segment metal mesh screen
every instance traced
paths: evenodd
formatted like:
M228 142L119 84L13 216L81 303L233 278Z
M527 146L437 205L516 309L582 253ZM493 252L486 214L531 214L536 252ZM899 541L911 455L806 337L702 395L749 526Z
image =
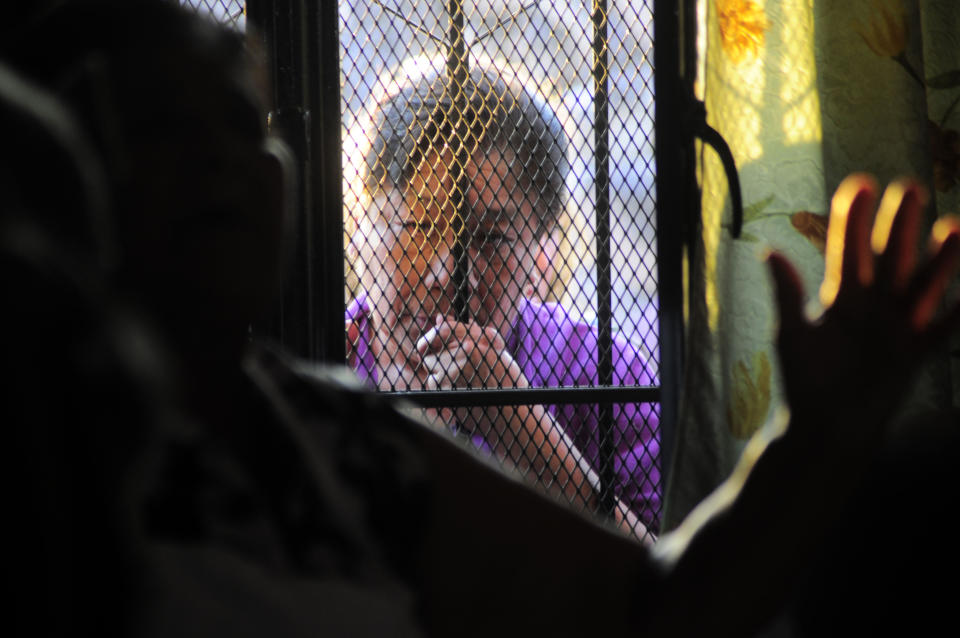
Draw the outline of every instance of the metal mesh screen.
M659 371L653 121L652 1L583 4L462 1L351 0L340 3L343 127L348 363L379 389L421 399L441 422L525 471L545 472L537 463L559 463L548 432L560 431L598 474L605 508L613 512L619 499L653 530L657 528L661 494L657 394L632 393L629 399L648 403L622 403L625 395L596 391L658 386ZM532 404L546 406L535 424L525 417L537 412Z
M245 9L245 2L241 0L180 0L180 4L201 14L208 15L217 21L241 31L245 29L246 22Z

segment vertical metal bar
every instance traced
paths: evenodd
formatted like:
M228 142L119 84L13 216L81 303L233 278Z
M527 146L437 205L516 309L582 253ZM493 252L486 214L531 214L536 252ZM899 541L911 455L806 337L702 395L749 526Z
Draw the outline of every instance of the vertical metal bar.
M318 248L315 233L316 222L314 214L315 183L312 177L312 137L310 133L312 113L308 103L308 95L311 90L311 65L306 55L314 34L307 35L307 13L310 0L296 0L290 13L291 22L291 37L295 38L295 51L296 57L292 71L301 101L299 107L305 152L300 165L300 187L303 197L302 228L303 234L300 239L302 248L302 279L299 291L303 324L297 327L302 343L299 350L304 357L316 358L317 350L313 328L316 324L315 254Z
M300 0L276 0L255 4L250 16L261 21L267 53L270 59L273 82L272 102L268 120L271 133L282 139L292 150L296 162L298 177L293 205L295 220L295 242L291 247L280 305L269 326L257 328L257 333L265 333L278 340L288 351L301 356L309 356L311 352L308 328L311 320L308 301L311 285L308 267L307 214L309 198L309 183L302 178L309 155L309 141L306 130L302 77L303 61L302 49L305 36Z
M273 89L268 120L271 132L283 139L293 152L297 170L294 208L295 226L279 308L270 325L257 327L256 332L276 339L292 354L341 364L345 357L345 342L342 328L344 300L339 68L338 4L313 0L249 0L248 17L260 30L272 67Z
M256 34L261 40L262 45L266 43L265 33L270 13L270 0L246 0L245 7L246 20L247 24L255 26L256 30ZM247 32L248 36L252 30L248 28Z
M610 231L609 154L608 45L608 9L606 0L594 0L592 19L593 25L593 63L595 127L594 135L595 149L596 243L597 252L598 337L598 381L601 386L610 386L613 382L612 357L612 300ZM613 486L615 478L613 463L614 456L612 404L605 403L598 406L601 463L602 509L612 514L614 510Z
M466 196L470 184L464 170L468 159L466 109L465 88L468 76L468 60L464 37L464 17L462 0L449 0L447 7L449 19L447 60L447 81L450 108L446 118L451 130L446 143L454 157L453 165L449 167L452 181L456 185L451 196L454 211L453 228L455 243L453 247L454 269L452 276L456 293L453 305L456 318L460 321L467 321L469 317L468 264L467 229L466 222L468 210Z
M654 0L655 133L657 200L657 236L658 246L661 410L660 414L662 479L666 486L675 446L684 347L683 300L683 246L689 229L687 223L690 201L698 193L693 170L693 141L684 134L682 120L689 88L684 85L684 78L692 78L695 71L695 0L678 3L674 0Z
M311 206L307 210L311 245L309 251L310 291L309 306L312 319L308 327L311 333L311 356L316 360L343 364L345 360L345 341L343 326L345 298L344 287L344 251L342 189L342 158L340 80L340 55L338 2L306 0L304 24L310 25L305 43L306 61L303 77L306 84L305 94L311 155L305 180L310 182Z

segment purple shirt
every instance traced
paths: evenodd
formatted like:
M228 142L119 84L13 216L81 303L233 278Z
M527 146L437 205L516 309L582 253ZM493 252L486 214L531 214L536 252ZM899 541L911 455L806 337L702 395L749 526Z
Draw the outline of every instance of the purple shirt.
M533 387L594 386L598 383L597 363L598 343L597 328L585 322L575 320L557 303L538 303L524 298L519 304L518 315L506 337L508 349ZM614 490L618 497L634 511L650 529L658 530L661 501L658 412L654 404L614 404L613 432L615 455L613 461L615 476ZM548 410L598 472L600 467L600 438L597 406L588 404L572 405L548 405ZM361 295L348 306L345 319L358 329L353 349L355 371L362 379L375 385L377 381L376 359L369 342L369 310L365 295ZM652 385L655 381L637 347L619 335L613 335L613 385Z

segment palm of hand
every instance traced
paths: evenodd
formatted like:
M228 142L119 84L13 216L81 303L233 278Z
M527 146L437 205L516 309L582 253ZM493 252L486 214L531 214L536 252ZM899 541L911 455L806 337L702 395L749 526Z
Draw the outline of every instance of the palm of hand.
M817 321L807 321L802 312L802 287L795 271L782 255L772 254L769 261L776 287L781 323L778 343L787 398L793 413L808 416L803 421L827 426L854 417L868 428L840 428L839 435L875 439L908 389L911 377L924 357L960 324L960 303L938 318L933 317L960 257L960 221L942 218L934 228L930 253L917 265L916 242L924 197L921 188L910 182L894 183L887 190L873 224L876 186L868 176L852 175L840 185L832 203L825 272L821 295L826 310Z

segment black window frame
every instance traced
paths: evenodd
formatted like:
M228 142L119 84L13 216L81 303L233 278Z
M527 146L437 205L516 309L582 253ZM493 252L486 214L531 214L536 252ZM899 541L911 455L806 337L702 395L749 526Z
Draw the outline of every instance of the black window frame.
M247 0L247 24L262 44L273 75L269 129L286 141L294 153L299 169L295 207L296 224L282 298L272 322L255 328L257 334L271 338L293 354L319 362L344 365L343 294L344 273L339 3L316 0ZM610 349L601 346L611 341L609 267L609 223L604 162L609 161L604 130L595 127L597 156L598 262L598 325L601 341L600 384L593 387L386 392L427 408L530 404L595 404L601 407L601 433L612 428L612 404L653 402L660 404L661 486L665 491L673 451L683 365L683 248L692 249L699 218L699 194L694 170L697 103L692 94L696 68L696 0L653 0L658 291L660 349L659 386L611 386ZM605 51L605 20L607 0L593 0L595 51ZM602 81L596 84L598 120L605 121L606 93ZM602 486L612 484L611 466L601 473ZM612 490L604 490L607 509L612 508Z

